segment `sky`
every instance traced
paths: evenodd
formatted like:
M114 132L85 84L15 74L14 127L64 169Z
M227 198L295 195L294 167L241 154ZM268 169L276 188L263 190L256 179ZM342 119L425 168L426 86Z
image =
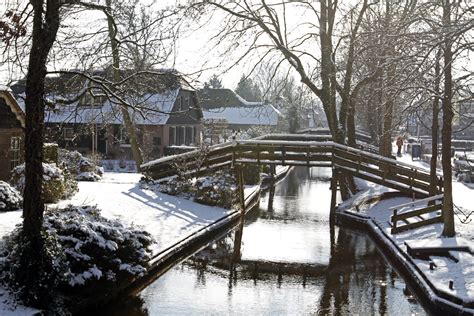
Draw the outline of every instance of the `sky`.
M162 68L174 68L185 74L190 74L190 78L199 80L195 84L202 84L210 77L214 74L219 75L223 80L224 85L234 89L243 73L247 72L244 65L233 68L224 74L223 69L227 68L231 61L227 58L223 59L215 49L209 49L209 43L211 34L215 33L217 21L214 17L213 23L204 25L194 32L195 24L184 28L175 44L176 48L174 54L167 63L162 64ZM81 15L79 19L70 18L68 24L73 25L79 29L88 30L97 25L105 25L103 13L89 12L85 15ZM19 68L13 69L13 63L0 63L0 84L5 84L14 79L18 79L24 76L24 72L19 71ZM77 60L69 56L69 61L54 59L48 66L48 70L55 69L64 69L73 68L72 64L76 65ZM16 4L17 1L24 5L25 0L0 0L0 16L3 16L7 5ZM175 3L178 1L165 0L160 2L155 6L161 6ZM142 1L142 3L157 2L155 1ZM23 66L25 69L27 64L25 60Z
M206 24L202 25L199 29L192 31L196 26L196 22L190 22L189 28L184 28L175 44L175 50L174 54L167 63L162 64L162 68L175 68L179 71L185 74L192 74L202 71L202 73L199 77L191 75L192 79L198 79L197 85L204 83L211 75L216 74L220 76L223 80L224 86L231 88L235 88L242 75L247 75L249 71L256 63L247 60L232 68L225 73L221 73L232 65L245 48L242 42L236 43L230 43L234 45L232 51L223 58L222 51L229 43L216 48L210 44L211 37L217 33L223 22L222 18L222 14L217 14ZM302 12L300 7L296 4L292 4L287 13L288 24L294 26L298 25L298 32L303 33L304 26L298 24L305 19L311 21L311 17L308 12ZM76 20L71 19L68 23L73 24L75 28L88 30L94 25L99 25L98 20L103 19L103 14L95 12L87 12L87 14ZM17 78L22 76L22 74L11 70L11 64L0 65L0 84L6 84L12 73ZM141 3L151 5L155 8L161 8L165 6L185 3L188 0L142 0ZM56 69L71 68L70 62L66 63L59 58L49 65L49 69L56 68ZM28 0L0 0L0 17L6 4L10 5L17 2L24 3ZM309 51L314 54L318 49L311 48ZM72 57L72 54L68 55L69 60L77 61ZM104 0L90 0L94 2L100 1L104 3ZM346 3L355 2L351 0ZM317 19L314 15L313 20Z

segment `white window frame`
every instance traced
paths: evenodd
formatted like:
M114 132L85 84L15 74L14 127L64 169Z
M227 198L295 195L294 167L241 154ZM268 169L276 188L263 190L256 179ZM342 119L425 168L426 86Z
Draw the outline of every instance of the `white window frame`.
M15 168L17 166L21 163L21 148L22 138L19 136L15 136L10 138L10 144L11 158L10 162L11 164L11 169Z
M66 140L73 140L74 138L74 128L70 127L64 127L63 130L63 139ZM70 136L69 134L70 132Z
M128 134L125 127L124 126L120 126L119 131L119 139L120 147L131 147L130 138L128 135ZM124 136L126 135L127 137Z

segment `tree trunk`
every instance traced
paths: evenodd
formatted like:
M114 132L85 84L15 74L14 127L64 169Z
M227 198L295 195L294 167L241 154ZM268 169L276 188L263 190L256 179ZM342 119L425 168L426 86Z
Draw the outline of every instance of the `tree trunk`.
M23 297L27 303L44 308L50 294L43 290L48 286L48 278L51 272L51 261L46 252L45 245L42 234L44 203L42 195L43 175L43 149L44 112L45 106L43 101L45 78L47 72L46 65L48 56L56 37L59 26L59 15L60 1L49 0L47 7L42 0L34 1L29 1L33 7L32 45L29 57L28 70L26 78L25 99L26 124L25 129L25 183L23 207L23 235L25 244L21 253L19 273L16 277L21 286L25 286Z
M431 147L432 154L430 162L430 195L435 196L437 193L438 186L437 169L438 143L439 127L439 121L438 123L440 107L439 106L440 97L439 99L440 77L441 70L440 67L440 54L441 50L439 50L436 58L435 73L434 90L436 94L433 101L432 116L432 126L431 130L432 142L432 149Z
M444 222L443 236L450 237L455 236L454 216L452 190L452 177L451 154L452 120L454 115L451 102L452 100L453 87L452 76L452 43L448 34L451 23L451 15L450 17L451 6L449 0L443 0L443 17L444 39L444 51L443 55L444 59L444 90L442 104L443 116L442 139L442 163L443 175L444 199L442 211Z
M111 13L111 0L107 0L106 4L108 12L107 16L108 26L108 32L111 43L112 54L113 60L113 67L114 81L118 83L121 79L120 66L119 50L119 46L116 37L117 31L115 28L113 19ZM129 114L127 105L121 104L121 111L123 120L130 139L130 143L133 157L136 163L138 171L140 171L140 168L143 162L143 159L141 151L139 147L135 126Z
M383 120L383 127L381 139L380 151L381 155L387 157L391 157L392 151L392 130L393 112L393 108L394 104L393 100L389 95L389 99L385 103L383 113L384 111Z
M348 145L354 147L356 147L357 142L356 139L355 117L355 104L356 104L355 100L351 98L349 102L347 125L347 131Z

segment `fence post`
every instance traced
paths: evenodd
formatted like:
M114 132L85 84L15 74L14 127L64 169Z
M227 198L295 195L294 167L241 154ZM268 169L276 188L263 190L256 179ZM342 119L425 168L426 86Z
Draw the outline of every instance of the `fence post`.
M397 229L397 216L398 210L396 209L394 209L392 217L392 225L391 234L392 234L396 233Z
M241 211L242 216L246 215L245 214L245 203L244 188L244 184L243 167L241 164L237 164L235 165L236 169L238 184L239 204Z

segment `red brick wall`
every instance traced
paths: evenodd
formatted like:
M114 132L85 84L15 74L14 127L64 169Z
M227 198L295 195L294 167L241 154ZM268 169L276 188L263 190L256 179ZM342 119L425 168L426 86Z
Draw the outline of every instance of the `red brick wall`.
M0 129L0 180L8 181L10 177L11 165L11 153L10 149L11 143L11 137L23 137L23 133L22 129L18 128L14 128L10 129Z

